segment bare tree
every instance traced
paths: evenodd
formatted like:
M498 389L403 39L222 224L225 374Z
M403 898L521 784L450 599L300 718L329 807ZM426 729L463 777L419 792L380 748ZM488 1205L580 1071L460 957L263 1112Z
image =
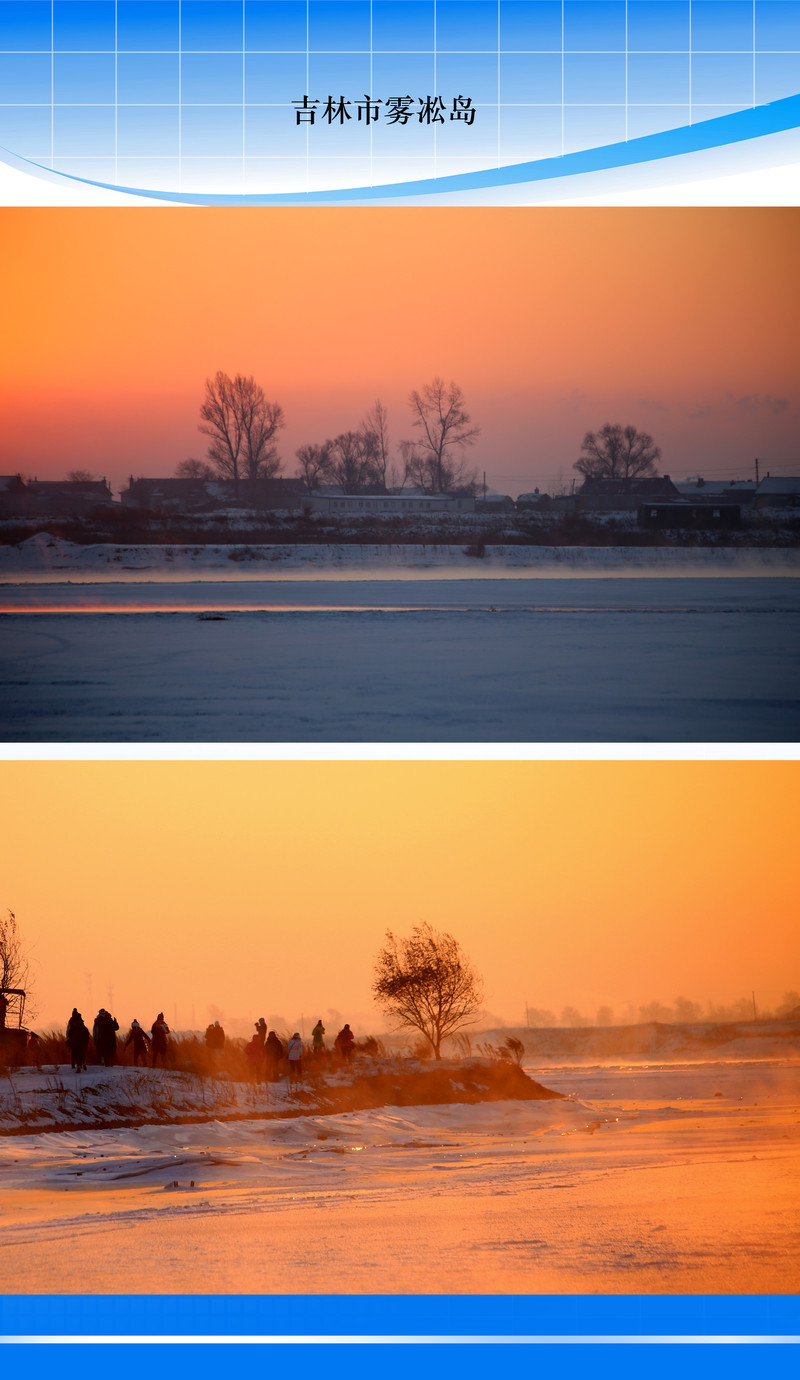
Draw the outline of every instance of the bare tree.
M371 438L372 464L375 479L385 492L387 486L387 480L390 476L390 463L391 449L388 425L388 411L378 399L362 420L361 431Z
M634 427L606 424L597 432L588 432L583 439L580 458L574 463L574 468L587 477L614 479L630 479L654 475L661 452L649 434L637 431Z
M346 494L356 494L366 485L376 483L375 450L375 439L373 433L362 430L341 433L330 445L330 476Z
M311 444L300 447L296 452L298 463L296 474L298 478L302 480L309 495L323 482L329 478L331 471L331 441L326 441L321 444Z
M278 430L285 426L283 410L279 404L267 401L262 388L251 377L238 382L244 444L245 475L250 482L273 477L280 471L281 462L274 439Z
M175 471L177 477L188 479L213 480L217 477L215 470L206 462L190 457L179 462Z
M12 911L7 910L4 915L0 914L0 989L23 989L29 993L32 981L30 964L26 948L22 939L16 918Z
M94 473L84 469L74 469L67 472L67 481L74 483L86 483L95 482L98 477Z
M431 493L440 493L457 486L475 487L476 473L468 470L462 452L476 441L480 429L471 423L471 419L465 408L462 390L453 382L447 385L437 376L420 391L413 391L408 399L413 419L412 425L420 432L419 438L401 443L407 477L420 488Z
M400 939L387 930L385 947L378 954L375 965L372 988L375 998L398 1027L418 1030L428 1041L437 1060L441 1058L442 1040L473 1022L477 1016L483 994L483 983L452 934L436 931L427 922L413 928L410 938Z
M262 389L251 376L237 375L231 378L220 370L213 379L206 379L204 399L200 409L201 421L198 429L209 438L208 455L219 476L233 481L237 496L242 478L252 481L276 475L281 467L274 439L277 431L285 425L283 411L279 404L267 401Z

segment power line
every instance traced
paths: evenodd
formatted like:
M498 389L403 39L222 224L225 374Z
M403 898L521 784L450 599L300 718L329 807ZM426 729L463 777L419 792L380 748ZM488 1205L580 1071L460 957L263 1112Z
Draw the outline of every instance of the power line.
M752 479L754 475L754 462L734 466L681 466L680 470L692 469L694 473L706 477L712 475L723 475L729 479L740 478ZM507 480L563 480L569 471L565 469L560 472L545 473L541 472L512 473L493 470L486 471L496 478ZM759 457L759 467L762 477L768 472L772 475L793 475L800 474L800 458L796 461L769 461ZM673 466L673 473L680 472Z

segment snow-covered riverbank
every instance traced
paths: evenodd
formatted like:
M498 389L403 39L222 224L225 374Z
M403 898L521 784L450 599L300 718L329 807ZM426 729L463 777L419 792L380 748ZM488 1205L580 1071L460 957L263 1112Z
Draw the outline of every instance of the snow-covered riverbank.
M775 1062L551 1069L545 1079L565 1100L388 1107L341 1113L35 1134L0 1138L0 1170L3 1182L0 1287L16 1293L261 1293L276 1294L541 1293L788 1293L795 1290L800 1234L800 1100L796 1066Z
M312 1110L321 1114L358 1111L378 1106L491 1101L512 1098L523 1100L559 1100L561 1094L551 1092L523 1074L516 1066L487 1060L423 1065L410 1059L369 1059L356 1059L352 1065L319 1075L311 1066L302 1082L292 1085L286 1077L275 1083L236 1082L227 1074L204 1076L175 1070L93 1065L80 1074L66 1065L6 1069L0 1080L0 1134L11 1134L91 1128L298 1115Z
M286 572L294 579L352 573L359 578L411 578L415 572L448 574L452 577L485 577L493 573L555 576L603 574L668 575L775 575L800 573L800 548L781 548L485 545L480 556L470 554L470 545L322 544L287 543L266 545L220 544L209 545L75 544L42 532L20 543L0 545L0 578L92 579L123 581L144 577L150 579L198 579L207 574L216 579L280 578Z

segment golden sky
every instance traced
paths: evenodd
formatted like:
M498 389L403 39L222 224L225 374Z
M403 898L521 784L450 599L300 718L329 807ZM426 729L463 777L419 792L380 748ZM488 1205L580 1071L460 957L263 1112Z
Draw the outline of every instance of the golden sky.
M792 209L342 209L244 208L11 209L0 211L4 318L0 363L7 401L0 470L54 478L77 466L108 475L116 486L133 474L168 474L185 456L205 454L197 423L204 379L217 371L252 373L286 412L288 425L280 438L285 473L294 473L296 446L354 426L378 395L388 407L394 442L409 434L407 395L438 373L459 383L483 435L470 457L496 487L512 492L571 473L584 432L612 421L648 429L663 448L663 470L674 475L750 471L756 454L764 469L796 460L798 398L795 374L800 212Z
M135 1017L149 1025L160 1008L171 1022L205 1024L212 1004L228 1018L280 1014L291 1022L336 1010L381 1028L370 1014L370 968L388 926L403 934L423 919L456 935L485 978L487 1011L523 1024L525 1004L557 1011L569 1003L591 1017L603 1002L616 1008L680 996L726 1003L755 990L760 1008L776 1004L787 989L800 986L800 932L796 891L797 763L429 762L23 762L2 765L2 834L7 862L0 904L14 910L37 960L40 1025L64 1024L74 1003L87 1015L108 1004L123 1025Z

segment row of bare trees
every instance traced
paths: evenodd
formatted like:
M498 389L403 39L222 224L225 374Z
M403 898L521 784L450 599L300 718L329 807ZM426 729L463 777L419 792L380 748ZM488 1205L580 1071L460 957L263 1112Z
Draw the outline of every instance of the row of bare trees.
M466 452L479 437L479 427L471 421L460 386L439 377L410 394L408 402L414 435L400 441L396 455L392 449L387 408L378 399L357 428L320 442L303 445L296 451L297 475L310 495L321 483L337 484L345 494L355 494L370 486L382 491L408 484L433 495L455 489L477 491L477 473L467 465ZM282 407L268 398L252 376L220 372L206 380L198 430L208 438L207 460L187 459L176 470L181 477L204 479L221 478L234 482L238 493L239 483L273 478L282 470L275 437L286 424ZM655 474L660 453L651 436L630 426L607 424L598 431L586 433L575 468L585 476L627 480Z
M476 473L468 469L464 452L478 438L479 430L466 411L462 389L437 377L408 398L416 436L400 441L397 456L393 456L387 408L378 400L367 413L358 428L318 443L301 446L296 452L298 477L310 493L322 483L336 483L345 493L354 494L369 486L382 490L410 483L432 494L455 488L476 489ZM275 477L282 469L275 436L286 425L281 405L270 401L252 376L230 376L221 371L206 381L199 431L208 437L207 460L186 459L176 467L180 477L204 479L221 478L239 484Z

